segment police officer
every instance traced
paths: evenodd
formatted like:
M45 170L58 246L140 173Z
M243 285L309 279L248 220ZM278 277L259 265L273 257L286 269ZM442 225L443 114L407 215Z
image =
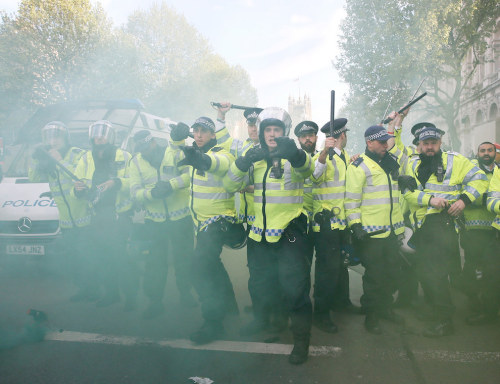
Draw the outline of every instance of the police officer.
M482 304L482 299L487 293L483 294L482 283L482 269L490 267L483 261L489 257L488 253L492 251L495 252L489 245L495 242L496 232L492 226L495 216L494 212L488 211L486 205L487 194L484 193L464 209L465 223L465 227L460 234L460 244L464 251L464 264L462 272L462 277L466 292L475 307L475 312L465 320L471 325L480 324L492 319L488 306ZM476 159L472 160L486 175L489 184L492 178L494 171L498 167L495 163L495 147L493 143L489 142L483 142L478 147ZM480 244L485 246L477 246Z
M188 205L190 179L188 166L177 167L178 155L172 147L176 145L183 144L189 132L189 127L180 123L172 128L170 135L171 142L170 147L166 148L159 146L148 130L138 131L134 136L134 148L136 153L132 159L130 167L131 193L134 200L141 205L145 212L145 232L150 245L150 251L146 260L143 284L145 293L151 302L143 315L147 319L155 317L163 313L164 308L162 303L168 271L168 249L172 249L176 275L176 282L180 295L180 303L187 306L197 305L191 294L189 267L192 258L194 239L194 233Z
M104 289L104 296L95 304L99 307L106 307L120 301L119 287L122 283L127 301L133 302L137 293L136 282L124 281L123 262L123 256L126 251L126 245L130 230L132 202L130 196L128 170L128 165L131 158L130 154L114 145L115 137L115 130L109 121L102 120L89 125L89 136L92 149L82 156L77 166L75 173L80 180L74 183L74 193L78 198L85 199L91 204L93 213L91 220L87 242L92 256L88 261L94 263L97 281Z
M226 192L222 183L223 178L234 158L228 151L217 145L214 122L209 117L199 117L192 126L195 141L192 147L182 147L184 158L177 165L192 165L190 199L190 207L193 220L197 229L196 242L192 266L192 280L201 302L201 306L204 323L199 330L189 336L193 342L200 344L207 343L221 337L224 332L223 321L228 310L236 305L231 283L229 277L220 257L224 243L228 242L232 226L236 221L236 214L234 202L234 194ZM228 108L221 112L227 112Z
M434 321L424 332L424 336L433 337L438 337L454 333L452 318L454 308L452 303L448 277L452 273L451 268L459 254L458 239L456 227L456 220L462 213L465 207L472 203L486 191L487 179L485 173L463 156L453 152L442 152L441 147L442 131L434 127L424 127L419 134L419 139L422 150L418 160L414 161L408 169L409 175L413 177L418 190L414 188L405 188L405 198L413 208L416 225L417 229L412 239L418 251L418 260L417 269L420 280L424 282L430 292L432 312L435 317Z
M85 269L85 246L80 242L84 228L90 224L90 213L87 202L76 198L70 193L74 182L69 174L60 170L56 163L58 162L69 171L74 173L77 165L85 150L71 146L69 132L66 126L61 121L53 121L42 127L42 147L38 147L33 154L33 163L29 170L29 178L31 182L48 182L52 197L57 205L59 216L59 224L62 231L63 249L67 260L71 262L71 273L79 291L69 299L74 302L86 300L98 300L97 291L89 282Z
M291 319L294 347L288 361L293 364L300 364L307 361L312 317L312 307L309 295L310 287L310 259L306 255L308 248L307 241L307 217L303 205L303 181L313 173L312 159L303 151L297 148L293 140L287 137L291 127L291 119L287 112L280 108L266 108L259 115L257 122L259 129L260 148L253 148L233 163L223 181L228 191L237 191L247 184L251 176L254 181L255 220L250 231L249 242L255 249L249 262L250 282L258 299L253 314L264 323L270 308L280 306L283 293ZM253 164L252 175L248 175Z
M395 156L389 153L387 142L391 137L382 126L371 126L365 132L366 152L348 166L346 178L346 193L345 206L347 221L357 242L358 251L365 270L363 277L363 294L361 298L361 304L366 314L365 327L368 332L375 334L382 334L379 322L380 318L397 323L403 323L404 319L392 310L392 295L395 291L399 270L399 243L397 238L404 230L403 218L399 204L400 192L398 187L399 165Z

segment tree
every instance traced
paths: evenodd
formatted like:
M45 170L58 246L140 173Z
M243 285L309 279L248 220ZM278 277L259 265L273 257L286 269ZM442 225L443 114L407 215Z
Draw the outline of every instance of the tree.
M170 116L175 119L191 119L202 114L213 114L209 101L231 100L235 104L255 105L257 101L256 90L251 86L248 73L239 66L231 66L220 56L214 53L207 40L183 17L164 3L154 4L148 11L136 11L130 16L124 30L128 34L133 37L137 48L140 53L141 69L139 76L147 86L142 97L145 103L154 113Z
M100 6L93 6L89 0L22 0L18 11L13 17L3 13L0 28L0 95L5 102L0 108L0 113L6 117L12 110L23 109L32 110L35 106L45 105L60 101L71 100L81 97L82 83L88 82L84 68L93 58L93 54L111 34L111 25Z
M429 95L424 101L427 111L441 117L446 121L453 148L459 150L460 144L455 123L464 92L470 91L470 80L478 65L485 60L483 56L486 49L486 39L495 29L500 10L496 0L387 0L347 0L346 7L348 16L342 25L341 51L336 63L342 77L350 85L346 113L364 116L373 123L380 120L391 97L393 105L405 105L419 81L426 77L425 88ZM465 58L471 51L474 58L470 66L464 66ZM369 103L353 105L365 98L369 99Z

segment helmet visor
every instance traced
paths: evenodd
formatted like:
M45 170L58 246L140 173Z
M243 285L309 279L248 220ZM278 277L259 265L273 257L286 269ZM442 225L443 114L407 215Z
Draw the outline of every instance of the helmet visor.
M93 124L89 128L89 137L91 141L97 138L105 139L107 143L112 144L114 143L114 131L112 127L109 123L105 122L98 122Z
M42 143L45 145L50 145L56 140L61 139L66 140L67 138L67 132L64 126L57 124L47 124L42 130Z

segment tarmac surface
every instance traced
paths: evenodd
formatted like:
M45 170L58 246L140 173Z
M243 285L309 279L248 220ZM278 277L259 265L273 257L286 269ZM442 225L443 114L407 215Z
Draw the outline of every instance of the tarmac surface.
M240 316L228 316L225 321L226 332L223 340L202 346L195 346L189 340L189 334L198 328L202 323L199 307L186 308L179 304L173 268L169 272L164 302L166 309L164 315L145 321L141 315L148 302L140 292L139 308L132 312L123 312L123 301L107 308L96 308L95 303L70 303L69 298L76 290L56 261L48 257L36 259L21 256L0 259L0 336L22 336L32 324L26 310L32 308L45 311L49 319L49 328L44 340L36 342L19 342L16 346L0 348L0 383L194 383L188 378L208 378L217 384L288 383L306 384L325 383L418 383L500 383L500 323L477 327L466 326L467 304L465 296L454 291L456 335L431 340L419 335L426 323L417 320L416 314L422 310L423 302L411 308L397 311L405 317L407 323L404 327L382 322L383 334L379 336L368 334L363 327L364 316L333 312L332 317L339 327L339 333L331 335L313 327L309 361L300 366L291 366L287 360L293 342L290 330L277 334L265 333L249 337L239 336L239 328L252 318L246 309L250 303L247 287L248 275L245 250L235 251L224 250L223 259L232 280L240 309ZM359 305L362 267L354 267L350 272L352 301Z

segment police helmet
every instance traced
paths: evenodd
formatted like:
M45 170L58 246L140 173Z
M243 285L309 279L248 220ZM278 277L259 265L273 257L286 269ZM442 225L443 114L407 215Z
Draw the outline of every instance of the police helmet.
M264 129L268 126L277 126L283 128L283 136L288 136L290 132L292 124L291 118L287 111L281 108L277 107L271 107L263 109L260 113L258 117L256 123L259 133L259 138L260 142L263 147L265 146L264 133Z
M114 144L115 138L115 131L112 125L109 121L105 120L100 120L93 123L89 126L89 138L92 143L94 142L94 139L100 137L106 139L108 144Z
M63 138L68 145L69 141L69 132L65 124L59 121L52 121L47 124L43 127L41 132L42 138L42 143L45 145L51 145L52 139Z

